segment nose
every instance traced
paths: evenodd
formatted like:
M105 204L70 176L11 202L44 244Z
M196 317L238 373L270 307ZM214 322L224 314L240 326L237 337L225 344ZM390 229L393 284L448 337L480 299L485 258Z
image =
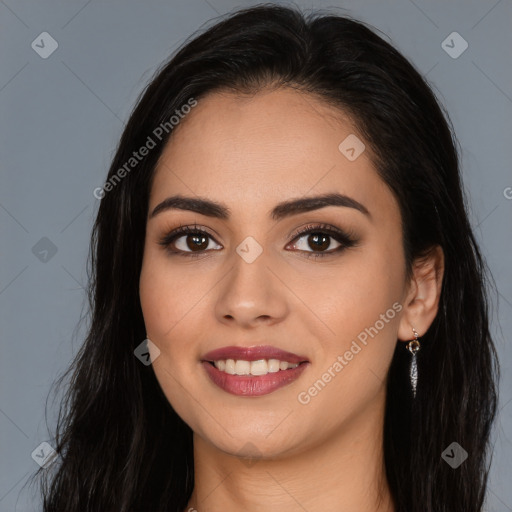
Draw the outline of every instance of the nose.
M234 265L219 287L215 313L220 322L230 325L236 324L241 327L246 328L254 327L260 324L271 325L283 321L289 311L287 300L286 288L280 279L276 270L270 267L268 259L263 252L253 261L245 260L237 254L234 257Z

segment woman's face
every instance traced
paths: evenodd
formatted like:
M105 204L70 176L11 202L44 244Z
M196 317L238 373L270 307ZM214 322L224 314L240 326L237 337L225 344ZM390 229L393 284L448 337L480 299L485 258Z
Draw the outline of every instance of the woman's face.
M148 337L161 353L152 350L154 372L170 404L199 437L227 453L272 457L299 452L328 441L364 419L382 418L386 376L396 344L402 305L407 292L399 208L393 194L379 177L351 122L315 98L288 88L246 97L216 93L203 98L177 126L159 161L151 190L140 289L141 304ZM271 352L240 354L232 351L209 358L211 350L230 347L268 346L297 355L300 366L284 370L269 359L286 360L293 357ZM180 234L166 247L158 242L182 225L207 232ZM194 202L183 202L150 215L165 199L179 195ZM347 196L336 204L306 203L307 199L327 195ZM224 360L234 358L218 369L204 359ZM198 209L201 200L217 203L222 207ZM276 206L298 201L298 206L289 208ZM267 375L230 375L250 371ZM299 230L310 227L312 232L298 235Z

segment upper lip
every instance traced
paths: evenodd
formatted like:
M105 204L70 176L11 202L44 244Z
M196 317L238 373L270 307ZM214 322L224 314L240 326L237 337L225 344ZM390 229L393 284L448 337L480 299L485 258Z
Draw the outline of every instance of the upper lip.
M309 361L306 357L282 350L273 346L261 345L259 346L244 347L240 346L228 346L219 348L206 353L202 358L203 361L214 361L231 359L238 360L254 361L264 359L275 359L296 364Z

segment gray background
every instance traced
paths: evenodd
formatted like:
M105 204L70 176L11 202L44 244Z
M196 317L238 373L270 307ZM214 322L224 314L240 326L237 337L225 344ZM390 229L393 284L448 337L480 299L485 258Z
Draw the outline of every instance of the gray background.
M0 139L1 143L0 234L0 303L2 352L0 358L0 426L1 452L0 475L0 511L38 511L38 499L24 483L38 467L31 454L44 441L50 442L45 424L44 409L51 383L65 368L78 349L85 329L77 325L84 306L85 265L91 227L99 202L93 195L94 188L102 185L119 136L136 97L158 64L204 23L235 8L259 3L222 0L129 1L0 0ZM512 0L429 2L365 0L329 1L295 2L304 9L333 6L380 29L427 77L450 114L462 147L462 170L470 202L471 222L499 289L499 301L493 300L492 326L502 365L500 411L494 434L495 450L486 511L512 511L512 392L511 379L512 281L509 267L512 250L512 174L510 170L512 159ZM58 42L58 49L45 60L30 46L45 30ZM470 45L458 58L452 58L441 45L454 30ZM53 426L56 407L48 401L48 422ZM55 246L56 254L41 252ZM455 51L461 48L459 41L453 42Z

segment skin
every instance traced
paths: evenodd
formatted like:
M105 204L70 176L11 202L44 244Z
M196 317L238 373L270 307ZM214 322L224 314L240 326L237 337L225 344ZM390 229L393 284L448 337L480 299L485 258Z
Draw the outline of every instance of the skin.
M428 258L414 266L414 278L406 280L399 207L391 191L374 170L369 147L354 161L349 161L337 147L351 133L361 138L350 119L315 97L284 87L247 96L215 92L203 98L175 129L159 161L150 193L148 214L169 195L201 196L227 205L231 214L227 221L184 210L168 210L148 219L139 294L148 336L161 353L152 352L154 373L171 405L194 432L195 489L185 511L297 511L392 512L395 508L386 482L382 447L386 377L396 343L413 339L412 326L423 336L437 313L443 270L443 252L437 247ZM241 397L227 393L213 384L199 361L206 352L227 345L253 346L269 344L307 357L311 363L295 382L262 397ZM334 192L350 196L368 209L370 216L350 207L331 206L273 221L267 213L281 201ZM402 307L361 349L306 405L298 400L299 393L306 392L350 347L359 334L379 320L396 302ZM320 251L307 234L295 239L296 230L311 224L327 224L355 234L358 244L319 259L305 257ZM206 250L197 258L175 256L157 242L180 224L205 228L211 235ZM235 250L248 235L255 239L264 252L249 264ZM194 255L185 234L173 246ZM334 251L340 244L333 237L325 252Z

